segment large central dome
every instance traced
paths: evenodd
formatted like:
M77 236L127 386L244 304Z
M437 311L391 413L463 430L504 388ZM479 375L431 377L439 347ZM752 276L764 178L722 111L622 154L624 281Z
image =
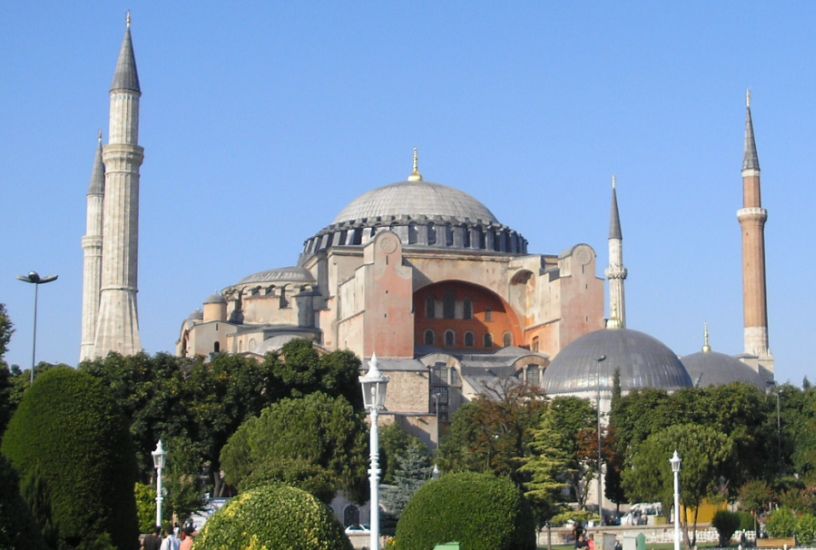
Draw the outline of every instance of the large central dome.
M334 219L334 224L365 219L373 220L379 218L385 220L394 217L408 216L415 219L424 216L430 218L438 216L448 221L492 223L499 223L491 211L480 202L463 191L442 185L423 181L404 181L375 189L364 194L347 205Z

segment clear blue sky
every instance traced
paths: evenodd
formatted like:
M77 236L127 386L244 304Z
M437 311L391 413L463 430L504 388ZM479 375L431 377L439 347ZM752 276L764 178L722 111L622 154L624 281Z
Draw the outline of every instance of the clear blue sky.
M0 302L6 303L16 327L7 360L28 367L30 360L33 288L14 279L30 270L61 275L58 281L41 289L38 359L76 364L79 354L85 197L100 126L107 133L108 91L123 33L126 8L133 7L133 36L142 88L141 142L146 151L141 187L139 303L142 340L148 352L173 351L181 322L209 295L253 272L294 264L304 240L329 223L344 205L371 188L404 179L410 171L410 147L419 147L424 178L465 190L487 205L502 222L525 234L534 253L558 253L578 242L589 242L598 252L600 277L606 264L610 176L618 176L626 262L628 325L656 336L681 355L700 350L704 319L710 323L714 350L734 354L742 351L742 293L739 225L745 89L750 86L763 180L763 200L770 213L766 231L771 348L777 359L777 380L799 383L813 369L811 347L816 300L813 289L816 188L814 181L816 60L816 4L809 2L512 2L500 7L494 2L4 2L0 7L0 194L2 248Z

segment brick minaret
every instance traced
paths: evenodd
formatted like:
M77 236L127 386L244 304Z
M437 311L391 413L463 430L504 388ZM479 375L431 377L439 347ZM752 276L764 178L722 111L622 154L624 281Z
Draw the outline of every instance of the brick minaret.
M763 369L772 375L774 370L773 361L769 348L766 295L764 227L768 214L761 204L760 168L754 134L750 104L751 98L749 90L746 99L746 119L744 159L742 168L743 190L743 208L737 211L737 216L741 227L743 251L744 342L744 353L757 357L757 364L753 365L759 372Z
M622 234L616 192L616 180L613 175L612 182L612 195L609 238L608 236L609 265L605 272L608 281L609 301L609 318L607 322L607 328L625 328L626 324L624 282L628 273L623 263Z
M94 343L100 292L102 255L103 206L105 178L105 172L102 155L102 134L100 129L98 140L98 145L90 184L87 195L86 233L82 240L82 246L84 255L83 278L82 331L80 357L81 361L93 358Z
M110 93L109 143L102 149L105 166L105 184L103 236L102 278L99 310L93 352L95 357L103 357L112 351L125 355L137 354L142 349L139 335L137 309L138 230L139 204L139 169L143 159L143 149L138 144L139 104L141 94L130 32L130 14L128 14L126 31L121 48Z

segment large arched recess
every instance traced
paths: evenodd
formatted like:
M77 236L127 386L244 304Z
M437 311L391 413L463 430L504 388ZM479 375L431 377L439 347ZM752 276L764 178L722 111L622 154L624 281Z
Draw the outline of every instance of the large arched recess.
M505 346L506 335L510 334L510 343L514 346L521 346L525 344L518 316L511 306L497 294L487 288L458 280L446 280L422 287L414 293L413 300L415 331L415 349L427 350L429 344L426 340L427 331L433 331L434 341L431 347L463 353L491 353ZM454 331L453 345L446 341L444 334L449 331ZM492 335L492 346L485 346L485 334ZM473 345L467 345L466 336L470 332L473 336ZM466 301L471 303L471 315L468 319ZM450 315L450 299L454 302L454 314ZM430 302L432 298L434 304L432 312Z

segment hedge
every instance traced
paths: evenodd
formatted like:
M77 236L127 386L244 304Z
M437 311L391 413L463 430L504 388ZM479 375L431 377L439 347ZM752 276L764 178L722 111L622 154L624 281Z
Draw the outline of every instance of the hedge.
M351 550L352 546L339 523L334 519L329 508L307 492L297 488L281 485L267 485L242 493L209 519L195 543L195 550L227 550L238 548L257 550L271 550L283 548L318 550Z
M454 541L460 542L462 550L535 550L535 528L532 513L526 501L513 483L508 479L495 477L489 474L455 473L427 483L412 498L399 520L396 533L396 548L403 550L416 550L433 549L436 544Z
M26 393L8 425L0 450L20 475L22 496L34 512L34 518L49 545L75 547L109 539L119 549L132 549L139 543L133 487L136 479L135 457L126 420L102 383L87 374L68 368L57 368L42 374Z

